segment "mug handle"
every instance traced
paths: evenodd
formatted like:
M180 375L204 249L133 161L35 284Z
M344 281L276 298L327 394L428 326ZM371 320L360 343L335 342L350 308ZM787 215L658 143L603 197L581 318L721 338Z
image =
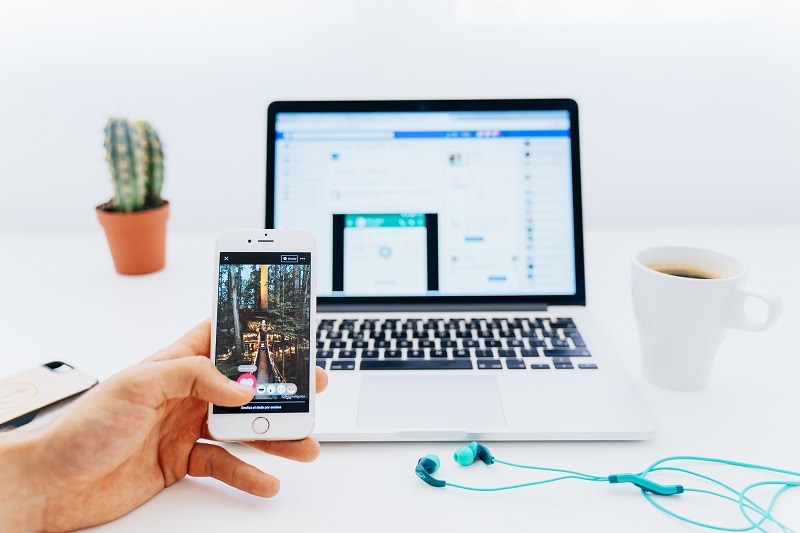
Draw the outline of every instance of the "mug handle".
M731 306L728 318L728 323L731 327L754 332L766 330L774 325L780 317L782 309L782 302L780 297L773 293L756 288L752 286L742 284L735 287ZM766 318L762 321L756 321L747 316L745 312L744 303L747 297L753 297L761 300L766 303L768 312Z

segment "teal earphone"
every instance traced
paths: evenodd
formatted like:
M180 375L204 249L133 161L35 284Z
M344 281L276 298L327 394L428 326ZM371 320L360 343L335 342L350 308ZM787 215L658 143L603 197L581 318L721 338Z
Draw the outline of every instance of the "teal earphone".
M488 488L472 487L452 483L432 477L441 465L436 455L427 455L418 461L414 474L426 483L435 487L451 487L470 491L489 492L508 490L544 484L567 479L612 483L630 483L639 488L646 499L658 509L679 520L699 526L720 531L741 532L754 530L767 531L762 525L769 523L786 533L792 531L771 514L778 499L786 490L800 486L800 472L720 459L691 456L673 456L658 460L638 474L617 474L606 476L596 476L568 470L511 463L497 459L480 443L474 441L454 452L454 461L463 466L471 465L477 458L487 465L502 464L507 466L559 474L555 477L521 484ZM699 493L717 497L736 503L741 514L749 524L739 528L723 527L694 520L670 511L655 500L653 496L672 496L685 493ZM748 484L743 490L738 490L708 476L683 468L665 465L675 461L689 461L719 464L765 471L798 478L794 481L770 480ZM730 494L679 485L662 485L647 478L648 474L660 471L678 472L699 478L718 486ZM750 490L766 486L778 487L766 508L761 506L746 495Z

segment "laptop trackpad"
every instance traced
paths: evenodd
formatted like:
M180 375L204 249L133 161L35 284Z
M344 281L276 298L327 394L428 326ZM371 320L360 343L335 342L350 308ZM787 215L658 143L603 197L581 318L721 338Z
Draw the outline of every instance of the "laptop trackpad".
M495 377L490 376L368 376L362 378L357 423L358 427L377 428L392 428L451 429L470 431L476 428L502 427L506 425L501 401Z

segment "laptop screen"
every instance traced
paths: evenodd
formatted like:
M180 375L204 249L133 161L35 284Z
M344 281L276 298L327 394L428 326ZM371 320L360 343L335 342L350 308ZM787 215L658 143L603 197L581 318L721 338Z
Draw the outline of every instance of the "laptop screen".
M528 301L583 303L583 281L576 104L569 100L377 102L275 102L269 110L267 227L305 229L316 235L319 260L318 293L321 303L336 301L357 303L398 301L417 302L521 302Z

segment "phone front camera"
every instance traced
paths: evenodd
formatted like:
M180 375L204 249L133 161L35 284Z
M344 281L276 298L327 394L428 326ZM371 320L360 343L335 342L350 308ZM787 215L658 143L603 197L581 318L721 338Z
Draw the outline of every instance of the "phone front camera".
M252 242L251 239L247 239L249 240L246 242L251 243Z

